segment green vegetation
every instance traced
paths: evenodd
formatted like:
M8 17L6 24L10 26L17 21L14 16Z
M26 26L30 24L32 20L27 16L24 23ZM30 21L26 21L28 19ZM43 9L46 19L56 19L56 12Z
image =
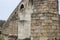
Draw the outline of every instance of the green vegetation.
M2 36L0 34L0 40L3 40Z
M0 26L1 28L4 22L5 24L5 21L1 20L0 21Z
M2 27L5 22L4 20L0 20L0 35L1 33Z
M31 40L31 38L24 38L26 39L22 39L25 40Z

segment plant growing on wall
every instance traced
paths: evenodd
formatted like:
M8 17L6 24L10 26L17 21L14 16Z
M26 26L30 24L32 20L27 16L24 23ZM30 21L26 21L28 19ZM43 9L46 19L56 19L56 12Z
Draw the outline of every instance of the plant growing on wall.
M26 39L22 39L25 40L32 40L29 38L24 38Z
M3 40L2 36L0 34L0 40Z

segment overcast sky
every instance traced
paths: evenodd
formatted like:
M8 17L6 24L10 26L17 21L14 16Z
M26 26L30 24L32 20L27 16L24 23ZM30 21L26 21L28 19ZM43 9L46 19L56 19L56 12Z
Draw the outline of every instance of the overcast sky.
M7 20L7 19L12 12L14 10L21 0L0 0L0 20Z
M7 20L7 19L12 12L14 10L21 0L0 0L0 20ZM60 0L59 1L59 10L60 8ZM59 12L60 14L60 11Z

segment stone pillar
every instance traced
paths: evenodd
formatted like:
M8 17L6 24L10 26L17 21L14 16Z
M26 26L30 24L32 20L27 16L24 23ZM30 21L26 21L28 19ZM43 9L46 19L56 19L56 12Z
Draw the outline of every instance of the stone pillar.
M19 14L18 12L19 16L18 28L18 39L30 38L31 32L31 13L30 9L24 9L23 13L22 10Z

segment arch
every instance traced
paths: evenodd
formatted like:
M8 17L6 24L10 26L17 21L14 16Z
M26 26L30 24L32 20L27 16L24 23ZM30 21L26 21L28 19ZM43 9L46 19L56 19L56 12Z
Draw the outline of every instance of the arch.
M20 10L24 8L24 5L22 4L21 3Z

